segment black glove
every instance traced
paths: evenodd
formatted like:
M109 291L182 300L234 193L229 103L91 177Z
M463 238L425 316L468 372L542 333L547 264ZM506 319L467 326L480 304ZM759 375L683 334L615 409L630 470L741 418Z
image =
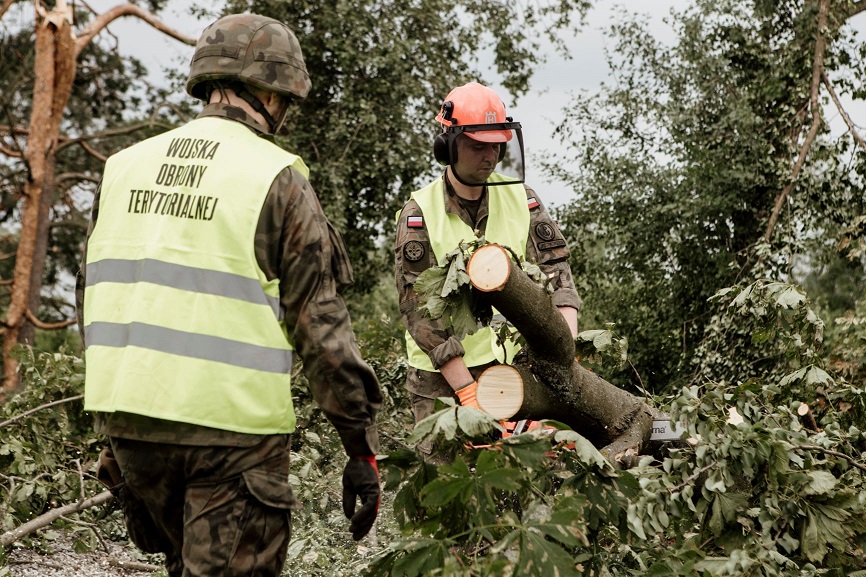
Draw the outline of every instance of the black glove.
M375 456L356 456L350 458L344 470L342 481L343 487L343 512L351 521L349 530L356 542L368 534L377 516L381 496L379 482L379 476ZM362 506L356 511L356 500L359 496Z

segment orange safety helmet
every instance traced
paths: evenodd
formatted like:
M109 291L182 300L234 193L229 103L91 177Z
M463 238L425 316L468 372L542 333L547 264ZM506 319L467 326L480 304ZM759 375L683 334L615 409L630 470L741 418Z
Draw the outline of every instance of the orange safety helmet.
M461 86L454 88L446 97L435 119L446 129L455 126L461 126L469 137L481 142L494 143L509 142L513 136L511 129L483 129L489 125L497 125L513 121L506 114L504 104L495 91L476 82L471 82ZM474 130L465 130L468 126L472 126Z
M477 82L470 82L450 90L434 120L442 125L442 132L435 137L433 148L435 159L442 165L446 166L455 164L457 160L456 138L461 134L480 142L500 144L498 163L506 157L506 143L512 140L515 133L520 147L520 165L523 170L524 160L523 140L521 124L506 115L505 106L495 91ZM523 177L519 179L486 184L491 185L522 183ZM455 171L454 176L461 182L473 186L477 184L465 182Z

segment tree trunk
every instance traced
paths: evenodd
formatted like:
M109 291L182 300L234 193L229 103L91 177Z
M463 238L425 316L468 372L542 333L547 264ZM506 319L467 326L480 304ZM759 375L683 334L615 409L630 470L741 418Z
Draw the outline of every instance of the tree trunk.
M569 327L543 288L529 278L502 247L490 243L475 251L466 267L473 286L484 293L491 304L510 321L525 339L527 346L511 366L495 366L484 372L478 379L478 403L497 419L517 420L526 419L554 419L567 424L596 445L615 464L630 465L649 440L652 429L653 413L643 400L616 387L580 365L575 359L575 348Z
M78 55L100 31L117 18L131 16L141 19L160 31L190 46L195 46L196 40L168 27L149 12L131 3L122 4L98 15L76 39L72 26L73 10L66 0L57 0L48 13L40 3L36 3L34 86L27 145L22 157L28 173L21 208L21 228L6 317L1 321L3 333L3 373L0 385L0 403L19 386L18 363L12 356L13 349L19 342L33 342L33 327L28 318L28 312L38 313L50 226L49 217L55 190L55 158L62 117L72 91ZM0 8L1 17L10 3L5 1Z
M47 217L54 184L54 153L59 135L61 118L69 98L76 69L76 50L69 9L61 2L57 8L39 21L36 28L33 106L30 121L30 130L25 157L28 173L21 213L22 223L16 258L10 302L5 321L5 332L3 336L3 382L0 388L0 400L18 388L18 361L11 355L15 345L33 336L32 326L28 328L27 311L35 312L32 303L38 303L46 255L48 226Z

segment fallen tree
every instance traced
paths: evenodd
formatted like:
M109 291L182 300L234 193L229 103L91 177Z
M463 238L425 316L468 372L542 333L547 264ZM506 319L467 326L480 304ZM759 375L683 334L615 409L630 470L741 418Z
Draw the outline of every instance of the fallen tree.
M449 254L443 281L459 278L465 255L470 255L464 269L466 279L479 294L475 300L498 311L515 327L526 343L511 365L498 365L487 370L479 377L477 397L480 407L496 418L504 420L551 419L563 422L588 439L616 466L630 466L648 443L652 430L653 412L643 400L613 385L580 365L575 358L575 344L567 324L552 302L546 288L520 266L507 248L481 240ZM459 306L450 310L440 302L430 304L427 298L427 310L441 310L443 314L460 315ZM429 287L435 287L436 283L421 282L416 288L423 297L430 295ZM442 297L456 293L454 285L441 287L438 294ZM446 319L450 326L465 326L465 320ZM459 298L464 303L474 299Z

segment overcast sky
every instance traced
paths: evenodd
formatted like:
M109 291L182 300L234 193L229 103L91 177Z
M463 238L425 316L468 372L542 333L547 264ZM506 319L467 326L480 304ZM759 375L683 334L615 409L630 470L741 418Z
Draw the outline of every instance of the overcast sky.
M526 154L526 182L537 191L547 206L564 204L574 199L573 192L561 182L551 181L540 170L539 156L557 146L551 135L572 95L583 90L594 92L609 75L604 48L613 48L605 34L609 26L616 6L626 6L630 11L645 13L649 18L653 36L668 44L675 40L672 30L664 21L672 9L680 11L692 4L691 0L635 0L625 3L613 0L597 0L588 17L586 25L567 42L573 59L567 60L551 53L546 64L538 68L530 82L533 89L514 105L506 93L496 86L505 100L508 114L523 125ZM171 65L187 67L192 49L158 32L134 18L126 18L111 25L110 29L119 39L121 50L133 54L152 70L152 81L158 81L162 68ZM197 22L189 17L187 8L190 0L171 0L162 18L165 22L185 34L197 38L207 22ZM856 125L866 126L866 104L844 102ZM88 3L100 13L117 4L117 0L92 0ZM860 14L851 21L866 42L866 14ZM844 128L840 120L831 118L831 122Z
M673 31L665 22L672 9L680 13L694 3L690 0L639 0L626 3L600 0L589 15L586 27L570 41L572 61L552 56L549 62L536 73L531 82L533 87L532 93L520 98L517 105L510 108L509 114L522 123L527 151L526 183L535 188L548 206L565 204L575 199L574 193L564 183L550 180L548 176L540 172L539 156L558 145L551 135L559 122L562 110L568 105L571 95L581 90L593 92L608 78L609 70L604 50L614 48L604 32L610 27L615 6L626 6L629 11L643 13L649 17L652 36L669 45L677 41ZM860 101L853 103L843 95L839 95L855 126L866 127L866 103ZM834 134L844 133L848 129L833 106L825 109ZM866 14L860 14L851 20L860 40L866 43Z
M612 48L610 39L606 36L616 8L625 4L608 0L601 0L596 2L580 32L568 41L571 60L551 54L546 64L538 69L531 81L532 91L518 100L517 105L510 106L508 112L517 121L522 122L526 152L526 182L537 191L547 206L565 204L574 199L573 192L563 182L553 181L540 171L540 156L556 147L559 143L551 137L555 127L560 123L562 112L569 103L571 96L581 91L595 92L608 77L609 71L605 49ZM691 4L691 0L645 0L626 3L629 11L644 13L649 17L653 37L670 44L675 39L672 30L664 21L671 9L682 10Z

